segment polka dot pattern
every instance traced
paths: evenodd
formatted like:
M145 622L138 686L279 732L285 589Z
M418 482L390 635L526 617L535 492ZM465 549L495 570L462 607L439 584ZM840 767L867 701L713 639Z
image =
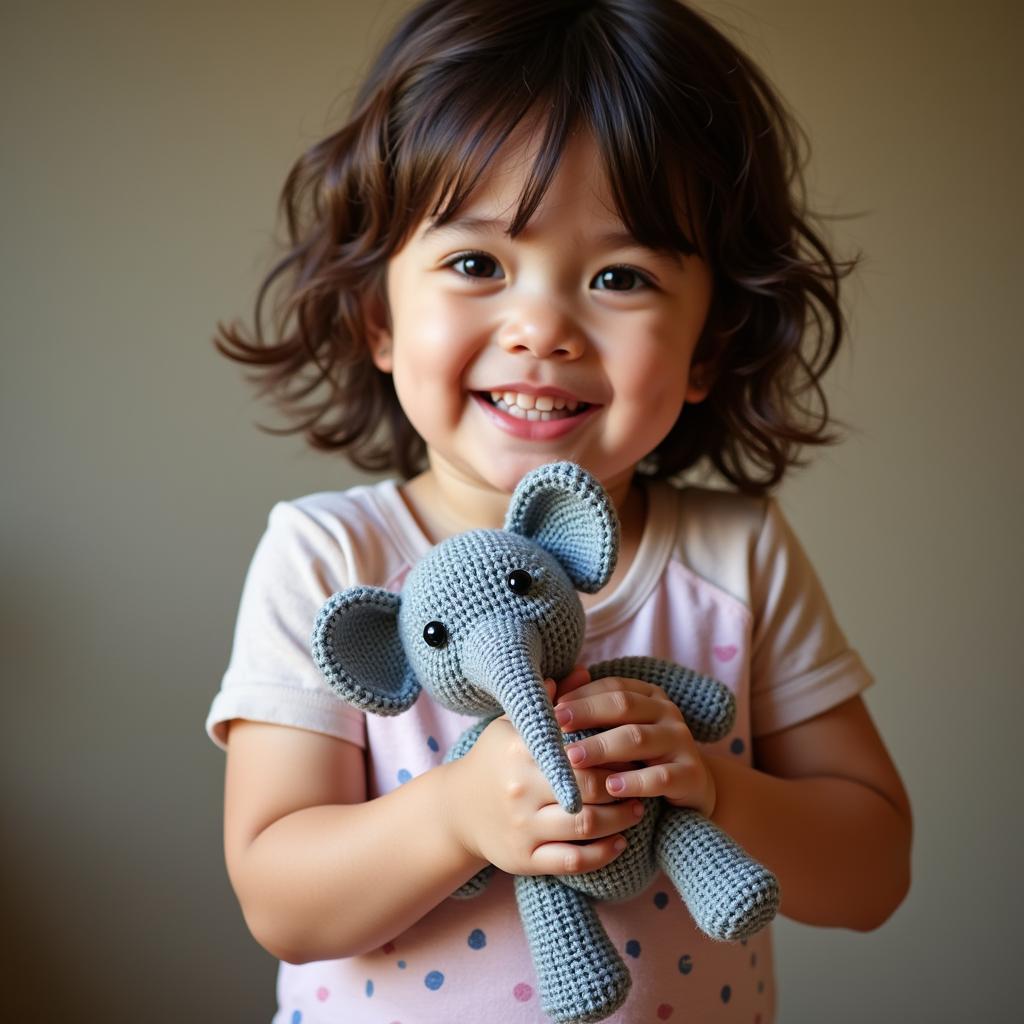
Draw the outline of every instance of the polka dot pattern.
M428 973L424 980L425 986L430 990L435 991L441 988L444 983L445 977L443 973L435 970Z
M654 896L653 900L654 904L659 910L663 910L668 905L669 897L667 893L663 891L659 891Z
M487 942L485 933L480 928L472 930L468 938L467 943L471 949L478 950L485 948Z
M744 753L745 749L745 744L742 738L737 737L732 740L729 750L736 755L740 755Z
M316 992L316 996L319 1001L323 1002L327 1000L330 994L328 989L324 986L320 986Z
M690 974L693 968L691 957L688 955L682 955L678 962L678 968L680 973L684 975Z
M732 993L731 986L727 984L721 988L720 996L723 1004L727 1004L730 1001Z
M656 1012L658 1019L663 1021L670 1019L675 1009L670 1005L665 1003L659 1005Z
M436 738L430 735L427 740L428 747L431 751L435 753L439 752L440 748L439 744Z
M365 987L365 993L368 998L373 996L374 992L374 983L371 979L367 979Z
M407 782L413 777L409 770L403 768L398 771L397 776L399 784L403 784Z
M516 1000L520 1002L527 1002L532 999L534 993L532 987L528 984L524 982L520 982L513 988L513 995Z
M634 959L639 958L641 951L640 943L636 939L631 939L626 943L625 950L626 954Z

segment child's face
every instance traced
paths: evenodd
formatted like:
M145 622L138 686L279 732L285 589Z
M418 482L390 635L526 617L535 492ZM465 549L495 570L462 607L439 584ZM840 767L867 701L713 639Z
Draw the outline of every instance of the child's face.
M528 142L495 162L480 188L449 225L433 229L424 221L389 263L387 281L392 329L375 331L371 338L376 366L392 374L402 408L427 445L433 471L508 494L526 471L563 457L584 465L609 487L628 479L636 463L655 448L674 424L684 403L702 400L709 384L691 372L691 360L707 314L713 286L710 272L703 260L648 251L632 241L618 217L595 144L588 136L578 136L568 145L554 180L524 232L513 241L501 229L513 213L534 153ZM509 413L492 403L491 392L519 393L515 405L549 407L551 401L569 398L587 405L583 412Z

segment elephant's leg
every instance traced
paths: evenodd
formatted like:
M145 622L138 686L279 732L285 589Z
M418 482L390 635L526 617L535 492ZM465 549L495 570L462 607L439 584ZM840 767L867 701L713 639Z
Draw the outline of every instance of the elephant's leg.
M607 935L589 899L549 876L516 876L515 881L516 896L538 979L542 1009L557 1024L601 1021L620 1007L627 997L631 983L629 972Z
M666 807L655 838L657 857L662 868L674 883L699 928L712 938L727 940L741 939L754 933L771 921L777 911L780 895L777 879L769 870L750 857L736 842L709 820L695 811Z

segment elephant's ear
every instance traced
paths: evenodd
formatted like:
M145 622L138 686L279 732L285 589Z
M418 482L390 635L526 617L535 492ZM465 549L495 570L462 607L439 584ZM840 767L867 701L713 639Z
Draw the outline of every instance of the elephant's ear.
M616 563L619 546L619 521L612 502L600 483L590 474L574 463L559 462L542 466L523 477L512 496L505 522L505 529L529 538L551 554L558 560L577 589L589 594L598 592L610 579Z
M334 594L321 609L315 624L312 641L314 659L337 696L359 709L382 715L395 715L407 710L415 701L421 689L407 660L399 638L398 625L399 595L381 588L358 586Z

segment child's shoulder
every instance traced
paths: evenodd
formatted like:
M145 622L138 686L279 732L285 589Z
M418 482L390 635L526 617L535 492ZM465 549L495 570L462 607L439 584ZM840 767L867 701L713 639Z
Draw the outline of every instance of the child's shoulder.
M772 498L745 495L737 492L692 485L677 487L664 482L654 485L655 500L666 509L668 520L675 529L678 544L685 548L697 546L713 549L732 549L739 545L756 543L775 504Z
M652 513L660 516L664 529L673 535L671 560L683 565L694 574L749 606L752 586L751 573L756 570L758 549L763 546L766 522L777 512L774 499L741 494L737 492L692 485L679 488L661 482L652 488Z
M340 555L350 581L384 586L418 559L424 542L398 491L398 483L393 477L373 483L355 485L343 490L324 490L280 501L270 511L268 534L277 538L278 544L293 545L297 543L306 558L322 556L330 560Z

